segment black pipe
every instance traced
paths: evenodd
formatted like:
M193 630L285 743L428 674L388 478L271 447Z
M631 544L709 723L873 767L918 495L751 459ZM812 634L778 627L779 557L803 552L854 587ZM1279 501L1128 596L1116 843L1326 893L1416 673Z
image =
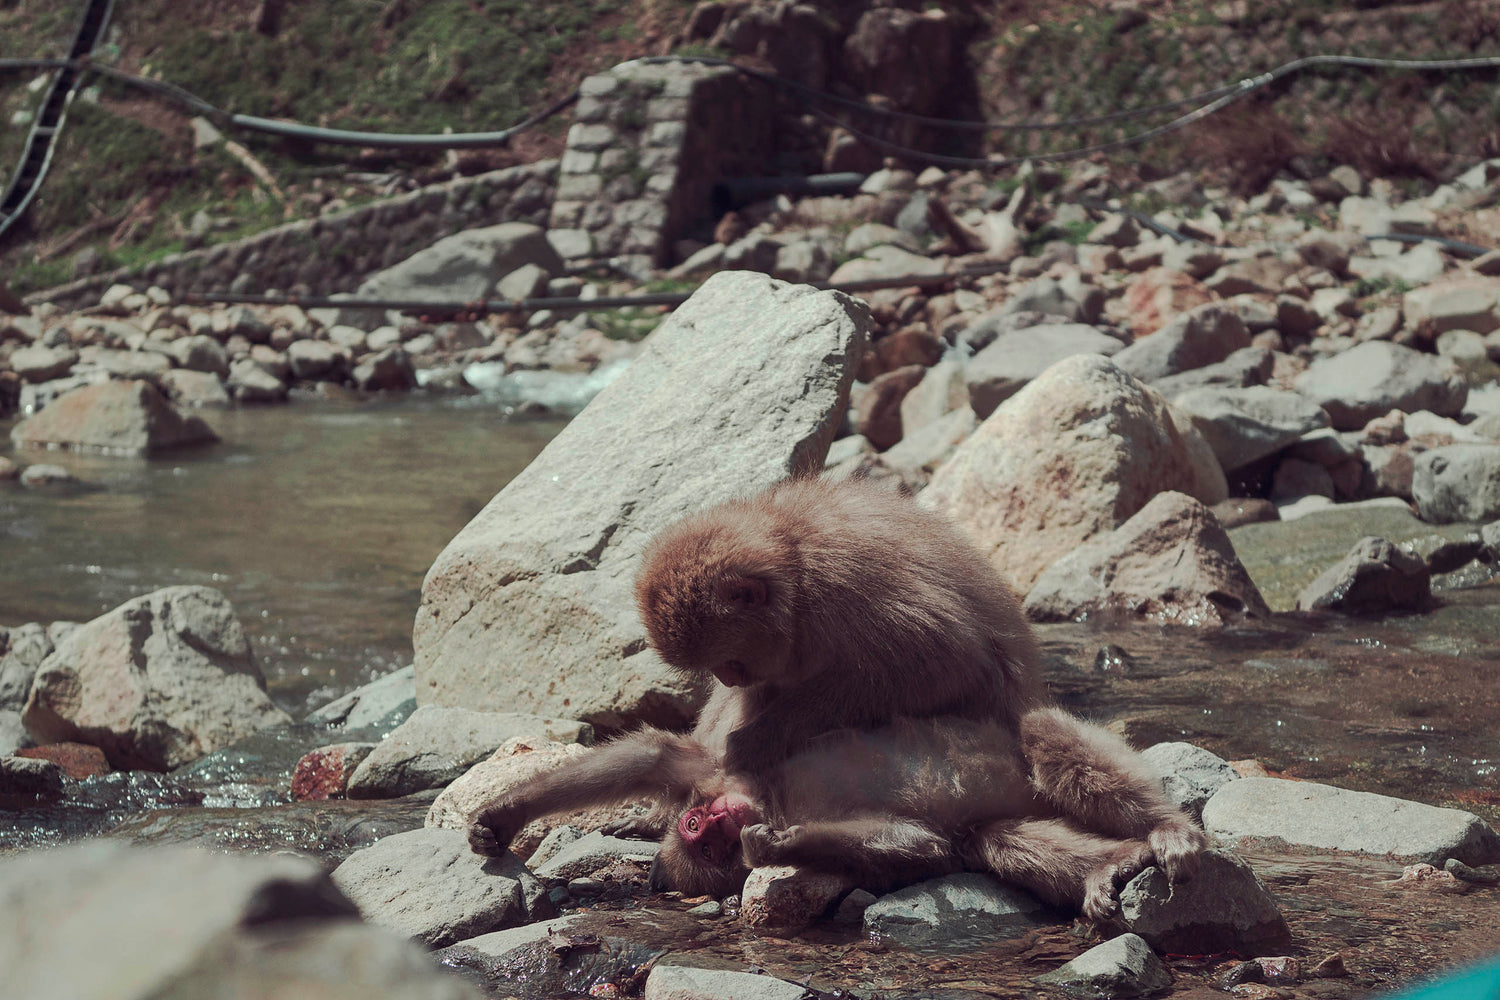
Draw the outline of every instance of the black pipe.
M863 173L842 172L801 176L750 177L728 179L715 183L709 197L716 216L778 194L805 196L849 194L856 192L867 176Z

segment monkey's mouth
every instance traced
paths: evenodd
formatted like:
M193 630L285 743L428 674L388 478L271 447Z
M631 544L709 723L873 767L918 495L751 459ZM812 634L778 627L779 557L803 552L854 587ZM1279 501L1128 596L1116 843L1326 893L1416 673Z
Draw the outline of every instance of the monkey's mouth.
M733 793L728 793L719 796L708 806L708 814L721 824L730 828L733 836L737 837L741 828L761 821L761 816L749 799L742 795Z
M746 686L752 682L748 671L743 663L731 660L711 668L711 671L719 682L729 687Z

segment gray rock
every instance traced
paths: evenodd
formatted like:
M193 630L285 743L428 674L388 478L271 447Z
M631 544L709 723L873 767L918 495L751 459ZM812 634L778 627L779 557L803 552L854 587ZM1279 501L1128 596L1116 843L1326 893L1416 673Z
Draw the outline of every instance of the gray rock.
M63 377L77 363L79 356L77 351L67 347L28 346L17 348L9 357L9 367L26 382L39 383Z
M500 299L508 301L521 301L545 294L547 283L555 272L551 272L535 263L527 263L505 275L496 285L496 293Z
M1168 491L1157 495L1121 526L1066 553L1040 574L1024 600L1024 610L1032 621L1079 620L1114 611L1158 622L1191 625L1220 625L1246 616L1269 617L1270 611L1236 555L1232 543L1215 515L1202 503L1181 493Z
M1468 522L1488 522L1500 516L1500 444L1467 443L1450 445L1425 451L1416 456L1413 467L1412 496L1422 519L1431 523Z
M661 845L656 842L612 837L596 831L560 846L545 863L535 869L536 877L550 884L565 883L572 879L585 876L618 861L629 859L646 859L647 864L655 857Z
M1382 539L1373 536L1362 539L1341 562L1329 568L1298 595L1297 604L1299 611L1330 610L1354 614L1377 614L1401 610L1423 610L1431 604L1430 573L1423 561Z
M20 485L30 489L66 488L79 486L82 482L67 469L58 465L46 463L34 463L24 468L18 478Z
M353 773L347 793L351 799L396 797L449 784L478 762L493 754L506 740L519 736L566 742L592 742L592 728L588 724L515 713L493 713L427 704L421 706L404 722L390 733Z
M1168 399L1175 399L1177 395L1190 390L1204 388L1239 388L1263 385L1270 377L1275 360L1272 352L1264 347L1253 345L1235 351L1222 361L1150 381L1151 386Z
M158 380L161 389L174 404L180 407L203 408L227 408L232 402L226 387L219 376L211 373L181 369L175 369L162 374Z
M909 947L920 947L979 937L987 939L1015 938L1046 922L1039 914L1043 906L1031 895L1004 885L987 874L963 873L923 882L886 895L865 910L864 930Z
M1133 997L1166 989L1173 983L1170 973L1143 938L1135 934L1124 934L1095 946L1054 971L1032 978L1035 983L1062 987L1067 991L1102 997Z
M545 836L525 862L527 868L533 871L549 862L565 847L587 836L589 832L572 825L563 825L554 828Z
M441 947L465 939L549 916L544 890L513 854L491 859L471 852L463 832L437 828L423 828L383 837L371 846L354 852L331 873L332 882L356 904L367 921L398 932L430 947Z
M21 714L19 710L0 708L0 756L12 755L17 750L31 745L31 741L23 725Z
M1214 452L1224 470L1232 472L1294 443L1305 434L1328 425L1328 417L1321 407L1301 395L1264 386L1251 386L1243 388L1206 388L1190 390L1175 397L1172 404L1187 414Z
M807 994L807 988L802 985L777 979L772 976L742 972L659 965L651 970L643 995L646 1000L715 1000L721 998L736 1000L799 1000Z
M834 258L824 243L816 240L803 239L781 246L776 255L773 274L777 278L795 283L819 282L827 279L834 269Z
M903 438L936 421L955 410L967 406L968 398L964 366L950 356L927 368L920 382L903 397L899 411ZM831 451L829 464L833 464Z
M526 264L532 264L552 274L561 274L566 267L540 227L524 223L511 222L484 228L468 230L443 239L395 265L367 277L358 288L358 296L412 300L442 300L474 301L493 297L497 281ZM379 325L378 316L369 326Z
M6 628L0 625L0 709L20 710L23 706L37 670L47 655L53 651L54 644L45 626L38 623L29 623Z
M63 795L63 774L59 765L50 760L11 756L0 756L0 809L12 809L53 802Z
M1083 323L1033 326L998 334L994 340L970 360L963 370L970 406L981 420L987 417L1004 401L1021 389L1025 384L1062 359L1080 354L1114 355L1125 346L1119 339Z
M287 349L286 355L292 377L303 380L325 380L341 378L347 365L348 356L346 352L328 341L301 339L293 342Z
M1239 777L1226 761L1207 750L1186 742L1167 742L1156 744L1141 751L1141 755L1162 777L1163 789L1167 797L1197 818L1201 816L1203 806L1220 786Z
M1280 953L1291 941L1290 930L1272 897L1245 861L1226 851L1211 849L1203 854L1200 869L1190 881L1170 883L1162 870L1152 866L1138 875L1120 891L1121 916L1128 927L1159 951L1180 954L1208 954L1229 951L1245 956ZM1219 795L1246 782L1275 779L1242 779L1224 786Z
M103 370L115 379L155 381L161 375L172 368L173 362L167 355L153 350L117 350L90 348L83 352L78 366L79 370Z
M1192 309L1176 317L1164 327L1138 340L1114 356L1115 363L1123 370L1147 382L1225 360L1234 352L1250 346L1250 333L1238 315L1222 303L1212 302Z
M1388 856L1407 861L1420 861L1439 866L1449 857L1476 866L1500 861L1500 837L1486 822L1471 813L1312 782L1267 778L1244 778L1224 785L1210 799L1203 811L1204 828L1215 837L1228 842L1278 840L1297 846Z
M1425 337L1434 337L1449 329L1464 329L1483 334L1500 327L1500 315L1497 311L1497 297L1500 293L1500 282L1493 278L1476 277L1428 284L1408 292L1403 297L1402 306L1407 324Z
M1084 283L1074 275L1059 280L1043 277L1032 280L1013 293L1001 308L1002 313L1011 314L1029 312L1058 315L1073 323L1092 324L1099 320L1103 310L1104 292L1102 288Z
M341 726L350 730L374 726L393 727L405 721L416 710L415 693L415 668L408 665L377 679L322 706L307 715L305 722L326 726Z
M152 384L141 381L108 382L73 390L53 401L47 408L16 425L10 434L17 447L63 447L125 455L144 455L219 440L210 427L199 417L181 414Z
M849 232L845 238L843 250L846 255L853 257L862 256L875 247L886 245L897 247L913 254L920 254L922 249L920 242L914 237L896 228L879 223L868 222L857 226Z
M252 655L248 640L225 595L206 587L181 586L162 589L130 601L64 635L38 669L23 714L26 726L42 742L78 741L99 746L116 769L143 768L166 771L191 761L266 727L289 724L292 720L266 696L264 679Z
M752 233L737 240L725 249L723 265L726 269L757 271L763 273L769 273L774 270L783 245L782 241L760 233Z
M841 896L855 887L853 879L845 873L792 866L765 866L754 869L746 878L742 891L741 922L747 927L757 931L785 936L796 934L814 922Z
M828 281L835 284L867 280L880 280L911 275L923 276L938 275L945 271L944 261L929 258L891 245L881 245L869 249L861 256L845 262L835 269Z
M250 358L241 358L231 363L230 373L226 381L227 387L237 402L250 404L282 402L287 398L288 389L281 379Z
M902 440L879 456L881 465L896 471L905 483L925 485L931 475L978 426L977 417L967 405L903 436Z
M1327 410L1333 427L1342 430L1360 429L1372 419L1397 408L1408 413L1425 409L1450 418L1462 412L1468 389L1460 370L1449 361L1385 341L1368 341L1342 353L1316 360L1294 381L1295 389Z
M634 719L677 724L692 717L700 694L647 649L631 589L631 577L642 546L659 528L716 501L753 492L794 472L818 469L847 406L854 365L864 350L868 313L853 299L744 272L723 272L711 278L649 337L640 355L448 545L426 577L413 635L419 692L423 701L544 713L558 711L613 728Z
M410 356L401 346L392 346L368 356L353 369L352 378L357 388L365 392L386 391L405 391L416 387L418 383L416 372Z

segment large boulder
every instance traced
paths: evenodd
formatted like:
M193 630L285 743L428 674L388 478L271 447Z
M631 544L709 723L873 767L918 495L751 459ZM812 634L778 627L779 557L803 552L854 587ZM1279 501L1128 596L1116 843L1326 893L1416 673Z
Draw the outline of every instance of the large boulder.
M701 694L694 683L666 667L647 645L632 597L633 574L642 548L654 533L687 514L724 499L749 494L793 473L818 470L847 407L854 366L864 350L868 316L863 305L845 295L789 285L749 271L717 273L648 338L639 357L548 445L444 550L427 575L413 633L419 702L573 717L611 728L635 719L673 725L691 719Z
M149 381L112 381L76 389L61 396L40 412L16 425L10 434L17 447L63 447L125 455L144 455L180 447L218 441L218 437L201 418L180 413Z
M1328 414L1335 429L1355 430L1395 408L1409 413L1426 409L1443 416L1456 417L1462 412L1469 390L1460 369L1451 361L1385 341L1368 341L1343 352L1316 361L1294 381L1296 390L1321 406Z
M1423 452L1413 462L1412 497L1423 520L1434 523L1468 522L1488 522L1500 517L1500 444L1469 443L1449 445Z
M1184 418L1176 417L1162 397L1100 355L1078 355L1057 363L1000 406L935 473L920 502L953 518L1021 592L1029 591L1045 568L1092 537L1120 526L1158 493L1174 489L1210 505L1226 498L1223 476L1211 456L1206 463L1195 458L1208 447Z
M207 587L180 586L162 589L130 601L64 635L38 669L22 714L27 728L42 742L74 741L100 746L114 767L171 770L265 727L290 723L290 717L270 701L244 631L224 594Z
M1215 515L1199 501L1180 493L1166 491L1155 498L1118 528L1065 554L1042 573L1023 603L1031 620L1048 621L1073 620L1113 613L1165 623L1196 625L1220 625L1249 616L1269 618L1270 610L1237 557L1230 539Z
M365 279L358 288L358 297L404 300L472 301L490 298L501 278L528 264L533 264L553 275L561 275L566 268L540 227L526 223L511 222L469 230L447 237L408 258Z

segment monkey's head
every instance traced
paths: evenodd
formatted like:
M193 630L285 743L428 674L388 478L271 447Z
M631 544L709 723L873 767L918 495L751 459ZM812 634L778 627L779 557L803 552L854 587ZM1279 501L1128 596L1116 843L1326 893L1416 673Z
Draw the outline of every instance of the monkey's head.
M652 646L665 662L683 671L712 673L722 684L735 687L797 679L798 660L794 655L797 603L795 554L768 527L765 514L746 504L727 504L662 531L649 545L636 580L636 600Z
M739 892L750 869L744 860L740 839L741 827L760 821L759 813L748 799L734 792L686 810L665 837L651 871L650 884L654 890L676 889L688 896L713 895L721 898Z

